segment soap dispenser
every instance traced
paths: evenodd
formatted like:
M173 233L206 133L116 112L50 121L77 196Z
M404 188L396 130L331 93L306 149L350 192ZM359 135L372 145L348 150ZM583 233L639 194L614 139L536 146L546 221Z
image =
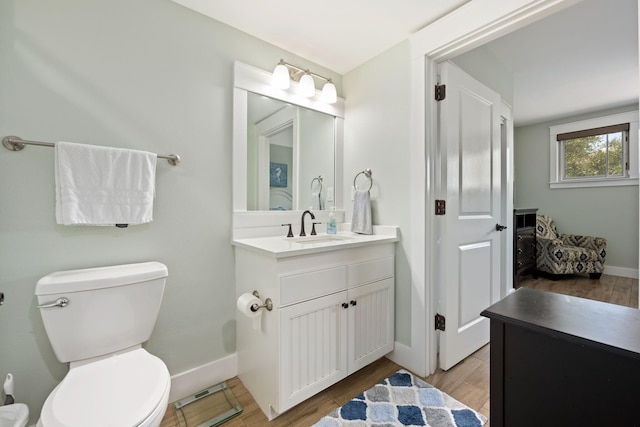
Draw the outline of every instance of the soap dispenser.
M329 218L327 222L327 234L336 234L337 232L337 226L334 213L335 207L332 207L330 212L329 214Z

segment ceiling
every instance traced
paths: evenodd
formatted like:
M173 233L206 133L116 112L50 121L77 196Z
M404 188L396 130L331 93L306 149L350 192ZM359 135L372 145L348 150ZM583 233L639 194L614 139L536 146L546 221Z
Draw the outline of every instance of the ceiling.
M303 2L296 0L172 0L178 3L279 47L341 74L346 73L404 40L417 31L471 0L403 0L399 1L381 0L324 0L317 2Z
M584 0L578 4L485 45L514 75L513 102L515 123L519 126L556 118L630 104L638 100L638 16L636 0ZM345 74L405 39L420 29L471 0L404 0L400 3L387 0L324 0L310 9L303 10L299 1L287 0L256 1L252 0L172 0L341 74ZM301 12L308 13L307 17L301 19Z
M583 0L582 2L485 45L503 64L513 72L513 102L514 122L519 126L631 104L638 101L639 87L638 32L638 6L636 0Z

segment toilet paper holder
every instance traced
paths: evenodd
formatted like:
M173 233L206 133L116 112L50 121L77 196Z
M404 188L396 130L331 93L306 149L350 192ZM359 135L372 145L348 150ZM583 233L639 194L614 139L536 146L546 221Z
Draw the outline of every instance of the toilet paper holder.
M253 304L250 308L252 312L256 312L260 309L262 308L266 308L268 312L269 311L272 311L273 307L272 299L268 298L265 301L264 305ZM252 293L256 298L260 298L260 293L256 290L255 289Z

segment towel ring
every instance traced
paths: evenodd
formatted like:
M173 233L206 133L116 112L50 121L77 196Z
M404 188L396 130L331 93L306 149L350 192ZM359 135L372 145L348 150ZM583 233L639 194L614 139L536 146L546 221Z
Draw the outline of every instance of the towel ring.
M364 174L370 181L370 186L368 190L369 192L371 189L373 184L371 176L372 176L372 172L371 169L364 169L366 170L360 172L354 177L353 186L356 190L357 189L356 182L357 178L360 174Z
M323 184L323 178L321 174L320 176L319 176L315 178L311 181L311 190L313 190L313 186L315 181L318 181L320 186L320 188L319 192L322 192Z

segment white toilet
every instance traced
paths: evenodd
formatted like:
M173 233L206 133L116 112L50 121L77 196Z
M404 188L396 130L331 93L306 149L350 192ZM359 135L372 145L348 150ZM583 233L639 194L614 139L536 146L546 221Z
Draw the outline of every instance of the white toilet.
M167 406L171 382L167 367L160 359L147 352L141 345L149 339L158 315L168 271L165 265L157 262L143 263L58 272L46 276L38 281L35 292L46 331L57 358L62 362L70 362L70 371L45 400L37 427L159 427Z
M0 407L0 427L25 427L28 421L29 413L27 405L20 403L14 403L16 404L11 404Z

